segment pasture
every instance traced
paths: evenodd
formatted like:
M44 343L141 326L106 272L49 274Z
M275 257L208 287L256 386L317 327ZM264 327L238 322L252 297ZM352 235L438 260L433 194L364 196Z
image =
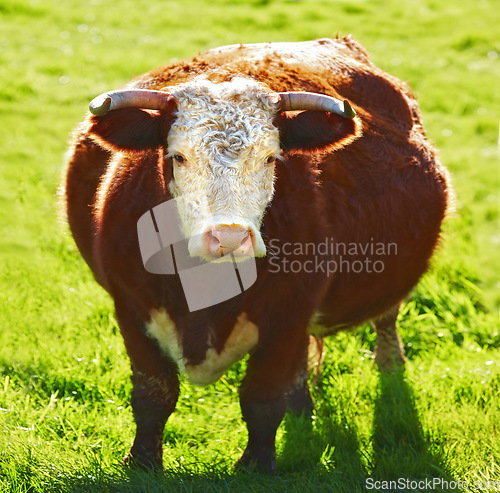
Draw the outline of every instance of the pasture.
M435 491L500 491L500 357L500 154L499 144L500 92L500 10L496 0L288 0L185 0L115 1L1 0L0 13L0 492L297 492L425 491L430 481ZM373 365L374 333L368 325L329 339L322 373L311 385L316 406L313 421L288 416L278 431L278 476L235 472L232 468L246 442L246 430L240 415L237 392L246 363L236 364L218 383L201 389L183 382L177 410L167 424L164 436L165 476L124 471L120 464L134 437L134 427L130 405L130 369L109 296L95 283L58 215L57 189L70 133L83 116L91 99L99 93L119 87L133 77L174 58L186 58L211 47L242 42L297 41L332 36L351 33L364 45L378 66L408 82L418 96L428 134L440 151L441 160L452 172L457 196L456 213L446 222L444 239L429 272L408 299L398 321L408 359L405 375L380 375ZM397 486L381 483L400 480Z

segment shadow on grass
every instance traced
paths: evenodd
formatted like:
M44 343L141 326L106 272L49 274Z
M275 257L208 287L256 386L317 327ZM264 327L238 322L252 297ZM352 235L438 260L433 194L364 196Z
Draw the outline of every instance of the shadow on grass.
M302 471L305 477L313 477L321 486L325 487L324 491L347 491L351 492L362 491L367 473L358 436L358 431L355 425L346 415L342 401L322 403L320 412L315 417L315 423L303 416L287 416L285 421L286 439L283 450L278 459L278 470L285 475L297 471ZM305 489L297 489L296 491L308 491Z
M446 457L441 446L425 433L420 422L413 391L402 370L391 374L380 373L374 409L373 430L370 439L364 438L363 444L353 419L352 402L337 395L333 400L331 388L319 385L318 392L321 403L318 413L316 427L303 418L287 419L286 443L280 459L284 463L280 470L286 472L304 468L313 474L326 475L334 491L366 491L377 481L385 482L383 490L396 492L429 490L436 491L457 491L446 489L446 482L453 483L453 478L446 464ZM444 482L433 483L434 477Z
M404 377L404 370L388 374L380 373L378 394L375 404L374 419L372 440L373 446L373 453L370 478L380 481L393 481L385 491L450 491L432 482L434 478L450 482L453 478L447 469L445 455L439 444L433 443L425 433L420 422L415 402L415 398L412 388Z
M99 467L90 475L72 475L61 480L56 488L46 491L71 492L120 492L124 493L169 492L236 492L240 493L263 492L343 492L386 491L390 492L451 491L445 488L412 486L412 481L420 482L440 478L451 482L452 478L447 470L445 456L438 443L433 443L425 434L419 419L412 388L402 372L391 374L380 374L375 406L372 437L361 437L352 418L352 403L339 396L335 399L331 398L331 388L318 389L321 402L314 422L303 416L286 415L284 426L285 441L278 459L278 476L272 476L231 470L226 461L212 465L193 463L170 469L163 474L148 474L143 472L118 470L110 475ZM386 482L379 488L374 488L375 481ZM369 444L371 439L372 453Z

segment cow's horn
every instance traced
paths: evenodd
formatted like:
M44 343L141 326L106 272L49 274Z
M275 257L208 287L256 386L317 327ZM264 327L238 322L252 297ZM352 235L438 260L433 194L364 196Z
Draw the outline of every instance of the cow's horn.
M101 116L112 110L131 107L155 110L166 109L167 103L171 100L172 96L165 92L152 90L138 89L126 89L107 92L100 95L93 99L89 105L89 109L91 113L97 116Z
M321 94L306 92L282 92L277 94L279 95L281 108L282 111L305 110L310 110L325 111L335 113L346 118L352 119L357 115L347 100L342 101L333 97Z

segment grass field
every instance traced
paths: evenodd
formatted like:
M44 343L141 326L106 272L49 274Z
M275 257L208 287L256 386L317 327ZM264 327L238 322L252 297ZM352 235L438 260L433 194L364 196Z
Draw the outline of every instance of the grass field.
M372 480L425 480L468 481L469 488L443 483L435 491L500 491L499 334L500 283L500 165L498 143L500 108L500 7L495 0L322 0L297 1L151 0L141 7L131 0L97 0L57 2L53 0L1 0L0 11L0 492L356 492L371 489ZM446 239L429 272L408 300L399 321L409 361L405 375L380 376L373 366L374 335L368 325L329 340L323 373L313 386L316 408L313 422L289 416L278 431L279 473L276 477L233 472L232 465L245 447L246 431L240 416L237 391L245 363L236 364L220 382L203 389L183 383L178 406L164 433L166 475L126 474L119 465L135 434L130 405L130 369L108 296L96 285L57 215L56 193L69 133L86 111L88 102L97 94L120 86L134 76L175 58L187 57L205 49L229 43L310 39L351 33L367 47L377 65L409 82L420 100L429 137L436 143L443 161L453 173L457 196L457 214L446 223ZM423 487L406 485L390 489L382 484L378 491L425 491Z

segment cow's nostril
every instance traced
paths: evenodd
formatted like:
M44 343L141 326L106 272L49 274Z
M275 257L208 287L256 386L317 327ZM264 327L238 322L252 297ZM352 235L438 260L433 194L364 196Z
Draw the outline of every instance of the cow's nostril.
M248 229L244 234L242 238L240 243L240 247L247 247L247 246L251 247L252 245L252 238L251 231Z
M249 236L250 236L250 231L248 228L245 233L244 232L243 237L240 244L241 245L247 241Z
M221 242L219 235L215 234L215 230L205 232L205 243L210 254L218 257L220 256Z

